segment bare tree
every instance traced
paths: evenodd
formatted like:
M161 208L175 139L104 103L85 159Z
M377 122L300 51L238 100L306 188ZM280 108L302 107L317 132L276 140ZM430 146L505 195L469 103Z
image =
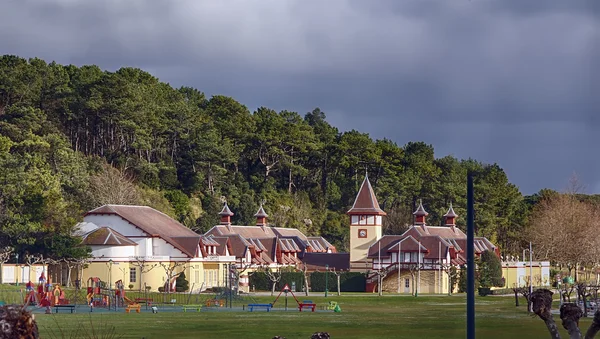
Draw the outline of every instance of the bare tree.
M538 256L555 262L559 265L567 268L570 274L575 273L575 280L578 280L578 267L585 266L592 267L596 265L597 259L600 252L600 241L598 237L592 236L600 226L598 208L589 203L580 201L575 194L558 194L542 199L534 209L532 216L532 221L529 235L537 251Z
M236 288L235 288L238 292L239 294L240 279L241 275L246 272L250 268L254 265L250 264L238 264L240 265L239 269L237 262L235 265L231 265L231 273L233 273L235 280L234 285L235 283Z
M553 292L546 289L538 289L532 293L530 299L533 311L538 317L544 321L553 339L560 339L561 337L556 324L553 318L551 309L552 305L552 298ZM581 338L581 331L579 328L579 320L584 314L576 304L566 303L560 307L560 317L564 328L568 331L570 338ZM589 339L594 338L600 329L600 310L595 312L593 321L588 329L584 338Z
M28 280L30 279L31 275L31 267L36 264L41 262L43 260L43 256L41 255L37 255L29 254L29 253L25 255L25 264L28 266L29 270L29 275L30 275Z
M0 284L4 283L3 282L3 266L10 258L13 252L13 248L8 246L1 249L0 250Z
M147 260L144 259L136 256L135 261L131 262L130 263L138 268L139 268L140 276L140 285L139 290L141 291L142 290L143 282L143 274L149 272L153 269L159 265L155 263L153 264L147 264Z
M340 296L341 294L341 285L340 281L341 279L341 275L346 271L342 270L336 270L336 269L334 266L333 268L329 270L336 276L337 280L337 295Z
M303 272L305 295L308 296L309 296L309 273L306 264L303 264L302 269L302 274Z
M159 265L164 269L167 276L166 282L165 285L165 292L171 292L171 280L176 274L175 275L175 270L180 267L184 267L188 263L186 262L175 262L177 263L173 264L170 262L167 263L159 262Z
M140 198L139 194L133 182L133 178L125 173L107 164L100 173L91 177L90 182L89 194L91 199L95 206L99 206L107 204L135 204L139 202Z
M273 296L275 291L275 287L277 283L281 280L282 274L281 270L278 266L275 271L271 270L268 266L263 266L263 270L272 284L271 292L271 296Z

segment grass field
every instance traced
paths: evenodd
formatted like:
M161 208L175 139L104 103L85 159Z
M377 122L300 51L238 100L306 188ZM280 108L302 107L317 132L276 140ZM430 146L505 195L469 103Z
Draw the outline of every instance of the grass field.
M62 314L54 315L36 314L42 338L72 338L76 337L109 338L234 338L238 339L271 338L277 334L289 338L309 338L315 331L327 331L334 338L465 338L465 295L449 296L386 296L364 295L330 296L327 300L337 300L342 309L341 313L305 312L243 312L157 313L126 314L122 311L118 313L90 314ZM513 297L488 296L476 298L476 334L478 338L544 338L549 336L542 321L527 314L525 306L515 307ZM326 298L310 296L312 300L320 304L326 304ZM273 302L273 297L256 297L258 302ZM582 319L581 326L586 329L590 323L590 319ZM282 307L284 302L280 299L275 306ZM288 298L288 302L291 307L294 299ZM563 329L563 337L569 337ZM116 336L110 333L112 327ZM84 335L82 330L89 334Z

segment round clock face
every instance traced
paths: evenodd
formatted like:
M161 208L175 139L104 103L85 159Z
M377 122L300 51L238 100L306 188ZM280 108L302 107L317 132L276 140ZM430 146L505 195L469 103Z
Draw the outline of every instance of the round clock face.
M362 237L366 237L367 233L366 230L360 230L359 232L359 236Z

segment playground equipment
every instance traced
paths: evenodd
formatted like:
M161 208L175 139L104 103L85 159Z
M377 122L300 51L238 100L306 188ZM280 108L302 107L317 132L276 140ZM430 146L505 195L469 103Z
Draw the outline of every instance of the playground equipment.
M273 308L273 306L277 301L283 292L284 294L285 292L286 299L285 297L286 304L285 306L287 310L287 293L291 293L293 298L297 302L299 311L302 312L303 309L308 308L309 308L314 312L316 308L316 304L313 302L309 300L305 300L301 302L298 300L287 284L285 284L285 285L278 295L275 300L271 305Z
M38 307L46 307L46 313L51 313L50 306L57 305L65 302L64 293L59 285L53 286L50 279L46 279L44 272L42 272L38 280L38 285L36 290L30 280L26 285L26 295L24 299L24 307L31 305L34 305Z
M86 297L88 305L92 307L105 307L110 309L112 296L110 290L106 288L106 283L97 277L90 277L87 282L87 295Z

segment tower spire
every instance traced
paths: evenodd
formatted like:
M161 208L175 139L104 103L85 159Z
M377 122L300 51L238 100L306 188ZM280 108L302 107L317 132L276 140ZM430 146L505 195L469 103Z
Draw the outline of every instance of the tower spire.
M413 215L415 215L415 224L420 225L422 225L421 226L425 232L427 232L426 225L425 217L428 216L429 213L425 211L425 210L422 204L422 200L420 198L419 201L419 205Z
M367 175L365 177L356 197L353 205L351 209L346 213L350 215L363 214L386 215L386 213L381 209L379 205L373 189Z

